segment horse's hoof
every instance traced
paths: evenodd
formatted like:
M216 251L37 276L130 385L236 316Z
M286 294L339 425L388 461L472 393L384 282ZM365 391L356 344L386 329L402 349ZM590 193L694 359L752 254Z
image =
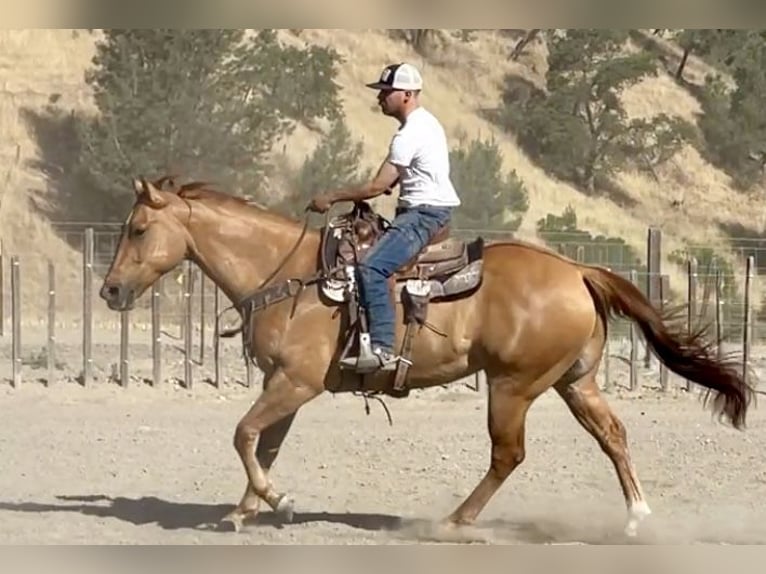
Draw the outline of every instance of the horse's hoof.
M239 532L241 529L243 524L242 517L230 515L223 518L218 524L217 530L220 532Z
M443 518L437 523L442 527L448 530L458 530L462 528L467 527L473 526L474 521L466 519L456 514L452 514Z
M485 543L489 540L487 534L476 528L473 522L450 516L451 517L442 518L433 522L424 524L419 531L419 536L426 540L455 543Z
M640 501L630 508L627 523L623 531L625 535L630 538L634 538L638 536L638 530L639 526L646 518L652 514L652 513L649 507L644 501Z
M243 527L246 520L254 520L258 514L258 509L256 508L248 511L234 510L227 515L218 523L218 530L224 532L239 532Z
M625 526L623 531L624 535L629 538L635 538L638 534L638 525L634 523L630 523Z
M280 499L275 509L274 510L276 515L285 523L292 523L294 516L294 500L285 494Z

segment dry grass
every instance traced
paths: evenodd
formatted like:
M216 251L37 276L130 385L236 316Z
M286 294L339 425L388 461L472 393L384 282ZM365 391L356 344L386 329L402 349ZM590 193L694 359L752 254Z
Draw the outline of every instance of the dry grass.
M569 204L574 206L585 224L594 225L594 231L624 235L632 229L636 230L635 240L639 243L644 241L646 223L621 221L624 212L608 199L587 198L570 186L554 180L529 160L509 136L479 115L480 111L497 105L504 76L509 72L523 73L524 64L511 62L504 56L512 49L513 42L493 32L478 32L476 42L465 43L445 35L446 48L439 59L450 62L448 67L427 61L401 42L395 41L383 32L371 31L364 33L342 30L305 30L301 36L304 41L333 46L348 60L341 70L338 81L343 87L344 106L352 133L364 143L365 159L370 166L377 166L386 153L388 141L397 126L392 120L381 115L375 107L375 94L363 85L376 78L385 62L407 60L422 68L426 84L422 100L442 121L450 137L493 137L498 141L506 170L515 169L529 189L531 206L520 233L532 238L536 220L552 211L560 212ZM486 53L494 54L494 58L484 57ZM598 213L598 221L594 221L593 213Z
M706 162L689 148L659 171L659 182L637 173L622 173L618 181L638 204L627 211L606 197L586 197L571 186L548 176L519 149L513 138L482 118L479 111L497 105L505 74L515 73L539 84L545 71L545 48L541 42L533 42L517 63L507 59L515 40L495 31L477 31L473 41L465 43L443 30L436 43L441 47L425 59L384 31L370 30L303 30L299 38L287 31L280 33L282 39L299 45L308 42L335 47L346 59L338 77L350 131L363 142L365 167L376 167L384 155L396 124L376 111L375 94L363 85L376 77L385 62L408 60L421 67L425 78L424 104L441 118L451 138L494 137L500 146L506 170L515 169L529 190L531 204L519 235L534 239L536 221L550 212L560 213L568 204L576 208L581 226L595 233L621 236L642 254L645 249L647 227L651 225L663 228L665 253L690 241L699 244L724 243L715 222L739 223L748 227L763 226L764 201L759 195L745 196L732 190L727 177ZM0 232L7 252L28 256L24 280L40 286L45 284L45 254L66 265L59 274L70 277L75 294L81 257L52 232L50 225L28 208L30 189L47 189L45 177L27 164L40 154L19 115L22 107L41 108L52 94L60 94L59 105L67 109L91 108L90 96L82 79L93 53L94 36L65 30L0 31L0 175L5 181L0 212ZM637 84L623 95L630 115L644 116L663 111L692 120L699 111L699 103L666 74ZM273 150L296 167L318 142L318 134L301 128ZM698 81L707 70L693 57L687 69L687 78ZM665 263L677 288L683 280L681 270L673 270ZM392 199L386 199L383 208L390 212ZM680 206L671 208L672 200L680 200Z
M664 253L683 248L686 243L724 245L725 237L716 227L717 222L738 222L751 227L754 223L752 213L764 213L764 201L756 195L745 197L732 189L726 175L704 161L694 149L688 147L659 171L659 182L645 175L628 172L619 175L618 181L638 204L627 211L606 197L587 197L568 184L555 180L534 164L516 144L512 137L479 116L480 109L497 105L505 74L513 73L538 83L545 70L545 49L539 42L532 43L518 63L506 59L514 41L496 32L480 31L473 42L465 43L444 33L440 39L444 49L437 55L424 58L402 43L379 31L305 30L300 37L304 41L333 46L348 60L339 77L350 130L365 141L365 161L376 166L385 153L387 141L396 126L391 120L381 116L374 106L374 94L364 87L364 83L377 75L383 64L392 61L408 60L421 67L425 78L424 104L440 117L451 137L494 137L499 143L506 169L515 169L530 191L530 208L519 232L522 236L534 239L535 221L551 212L559 213L569 204L577 210L580 226L593 232L622 237L642 254L645 250L647 227L656 225L664 231ZM630 116L647 116L663 112L694 121L701 109L698 101L664 72L657 77L646 79L625 92L623 97ZM690 58L686 75L691 81L699 81L710 69L695 58ZM662 264L679 290L683 284L685 272L666 261ZM681 206L672 209L673 200L681 200Z
M83 73L94 52L94 37L86 32L69 30L2 30L0 34L0 167L0 176L3 182L0 209L0 234L6 256L18 255L21 261L24 313L39 314L46 299L48 258L56 262L60 288L59 299L64 307L79 303L81 255L54 232L49 222L30 206L30 200L40 192L48 193L47 179L31 162L40 158L40 152L22 116L23 109L40 110L46 106L52 97L58 98L57 105L65 109L85 109L92 105L89 92L83 80Z
M653 42L658 50L662 55L668 69L674 73L679 65L683 55L683 50L664 35L660 36L653 35L652 30L646 29L640 31L649 42ZM683 77L686 81L698 85L703 85L707 76L713 74L719 74L720 72L692 53L684 66ZM731 81L730 77L724 74L724 78Z

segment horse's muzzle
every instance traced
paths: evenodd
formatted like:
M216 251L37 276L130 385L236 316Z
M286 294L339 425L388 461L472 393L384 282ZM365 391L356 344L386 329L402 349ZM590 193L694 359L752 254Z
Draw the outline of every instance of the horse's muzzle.
M116 311L122 311L129 310L133 307L135 290L122 284L110 284L104 283L99 292L100 296L106 302L109 309Z

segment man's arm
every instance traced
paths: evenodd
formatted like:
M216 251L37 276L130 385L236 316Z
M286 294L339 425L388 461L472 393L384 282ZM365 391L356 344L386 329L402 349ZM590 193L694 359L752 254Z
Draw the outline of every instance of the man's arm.
M328 198L334 203L340 201L360 201L370 199L379 196L395 184L399 176L397 168L386 159L381 165L375 177L370 181L360 186L336 190L327 193Z

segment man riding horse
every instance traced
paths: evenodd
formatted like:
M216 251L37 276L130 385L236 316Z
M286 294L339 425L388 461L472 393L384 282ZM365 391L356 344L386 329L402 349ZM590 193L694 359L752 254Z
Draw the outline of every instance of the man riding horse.
M445 131L437 118L420 104L419 97L422 87L422 78L417 68L407 63L388 65L382 72L378 81L366 85L379 91L378 102L382 113L398 120L401 126L391 139L388 154L372 181L360 186L320 193L312 199L309 208L320 213L327 211L333 203L341 201L362 201L379 196L398 182L400 191L395 217L383 235L367 253L357 268L361 303L366 312L373 356L347 357L344 362L362 369L395 370L400 359L394 351L395 327L395 312L387 284L389 278L400 268L418 254L451 219L453 209L461 203L450 178L449 151Z

